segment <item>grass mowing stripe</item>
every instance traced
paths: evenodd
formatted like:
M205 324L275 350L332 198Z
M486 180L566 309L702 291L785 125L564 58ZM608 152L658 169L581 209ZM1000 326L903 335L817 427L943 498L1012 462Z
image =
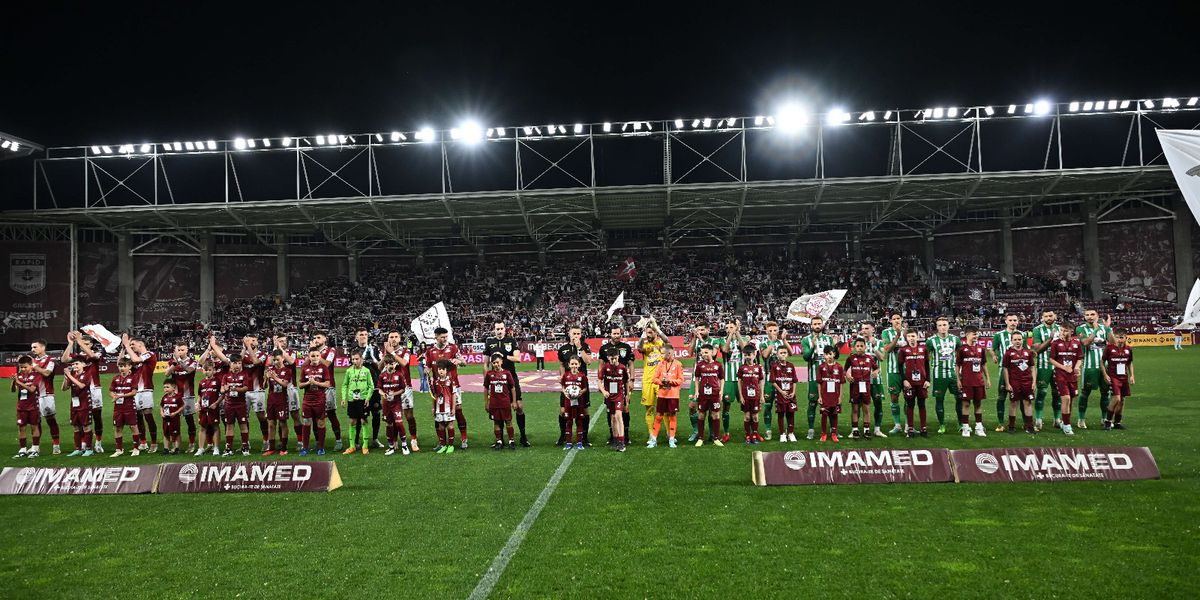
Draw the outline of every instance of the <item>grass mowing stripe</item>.
M578 450L573 450L568 452L520 523L516 527L504 546L496 556L486 572L469 597L470 600L481 600L488 597L530 529L546 505L549 499L574 460ZM589 423L589 431L606 411L598 410L592 417Z

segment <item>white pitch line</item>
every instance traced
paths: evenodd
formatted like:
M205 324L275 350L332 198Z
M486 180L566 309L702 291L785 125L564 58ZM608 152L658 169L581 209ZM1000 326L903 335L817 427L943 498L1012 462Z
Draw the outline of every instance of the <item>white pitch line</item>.
M482 600L488 597L533 525L548 502L550 497L572 463L579 450L573 450L568 452L539 495L512 533L504 546L495 557L487 571L468 598L472 600ZM589 432L601 415L608 414L601 406L597 413L593 415L589 423Z

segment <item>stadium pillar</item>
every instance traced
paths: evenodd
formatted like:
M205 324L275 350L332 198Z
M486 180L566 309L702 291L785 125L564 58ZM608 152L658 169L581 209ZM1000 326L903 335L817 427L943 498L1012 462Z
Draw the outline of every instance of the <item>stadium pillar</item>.
M133 257L131 253L130 239L128 234L118 234L117 238L118 286L118 325L121 330L128 330L133 326L135 309L134 302L134 270Z
M1186 305L1191 288L1195 280L1195 267L1193 263L1192 246L1192 225L1194 218L1190 208L1183 197L1180 195L1175 197L1173 209L1175 213L1173 228L1174 263L1175 267L1177 302L1180 309L1186 309Z
M200 307L200 322L208 324L211 320L215 294L214 289L214 274L213 255L214 238L210 233L199 237L199 245L200 279L199 283L200 293L199 303Z
M932 281L935 270L934 266L935 254L934 236L930 233L924 236L924 260L928 278Z
M289 280L288 247L286 242L276 242L276 264L277 294L282 301L289 297Z
M1098 237L1098 211L1095 199L1090 198L1084 201L1085 221L1083 243L1086 278L1090 299L1097 300L1101 297L1101 270Z
M1014 266L1013 251L1012 222L1011 218L1006 218L1001 220L1000 230L1001 234L1001 274L1009 282L1013 281Z
M541 268L545 268L547 265L547 253L545 249L539 249L538 254L538 263Z
M861 262L862 258L862 246L861 235L856 234L852 237L851 244L851 257L854 262Z
M359 258L356 252L351 251L347 256L348 264L348 271L349 281L352 283L358 283L358 264Z

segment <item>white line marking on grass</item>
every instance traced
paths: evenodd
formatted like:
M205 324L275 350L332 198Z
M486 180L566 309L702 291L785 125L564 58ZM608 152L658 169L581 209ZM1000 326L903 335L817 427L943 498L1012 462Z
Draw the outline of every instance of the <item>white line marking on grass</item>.
M572 463L578 451L573 450L568 452L539 495L512 533L504 546L495 557L488 569L469 597L469 600L481 600L488 597L528 533L544 508L552 494ZM593 415L589 423L589 431L603 414L608 412L601 408Z

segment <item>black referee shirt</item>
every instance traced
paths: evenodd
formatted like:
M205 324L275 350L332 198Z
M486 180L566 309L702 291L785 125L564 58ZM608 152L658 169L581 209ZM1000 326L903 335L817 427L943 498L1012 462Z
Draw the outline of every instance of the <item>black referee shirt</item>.
M568 343L559 347L558 352L558 357L564 371L568 370L568 364L571 358L580 356L580 349L572 344ZM580 373L587 373L587 366L580 357L581 366Z
M610 340L600 346L599 351L600 361L607 362L609 353L615 349L619 354L619 363L628 367L633 363L634 359L633 348L627 343L623 342L612 343Z
M517 343L512 336L501 338L489 337L485 339L485 343L484 354L489 364L493 354L499 353L503 356L502 369L516 373L514 362L509 359L510 355L518 348Z

